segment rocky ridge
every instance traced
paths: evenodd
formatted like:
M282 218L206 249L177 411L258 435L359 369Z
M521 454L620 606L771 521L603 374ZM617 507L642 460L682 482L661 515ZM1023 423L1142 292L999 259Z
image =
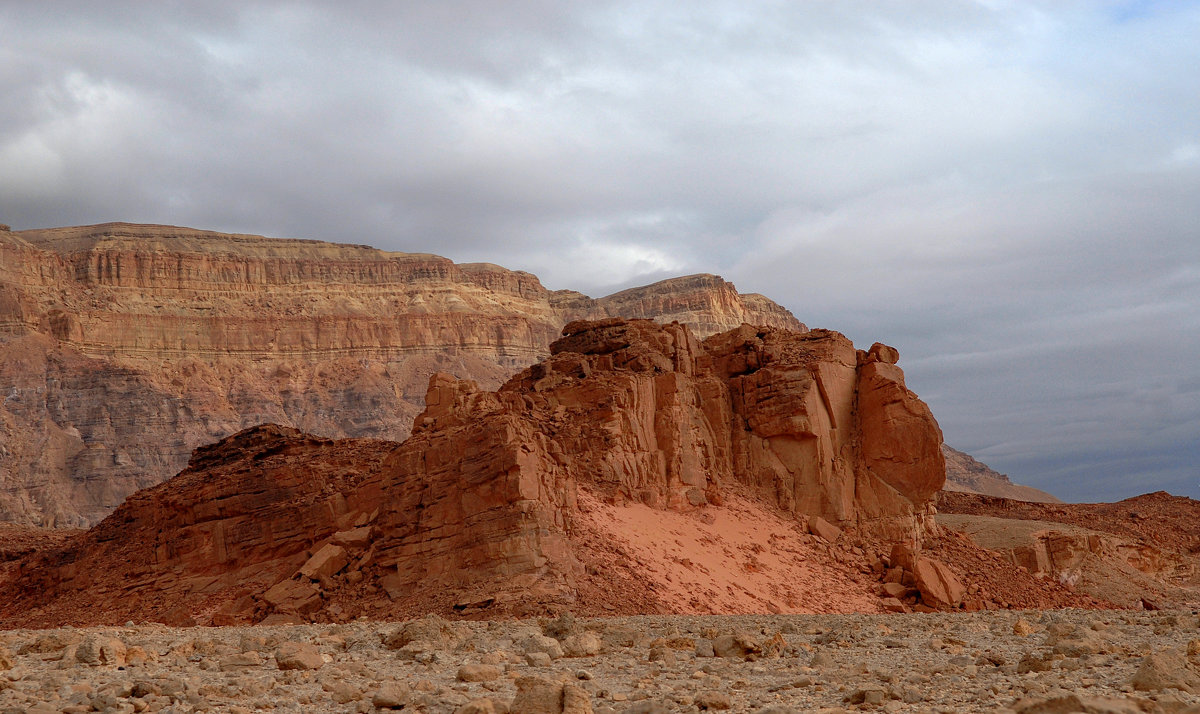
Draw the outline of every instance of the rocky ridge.
M969 455L944 444L942 449L947 469L946 491L971 493L1030 502L1061 503L1060 499L1044 491L1028 486L1013 483L1008 476L997 472Z
M192 449L262 422L281 423L327 437L405 438L422 403L430 374L442 371L494 388L515 371L539 360L567 321L610 316L667 317L688 324L703 337L744 323L805 329L789 312L762 296L739 294L732 285L712 275L688 276L594 300L574 291L547 291L534 275L487 264L457 264L435 255L391 253L364 246L224 234L183 228L118 223L0 234L0 521L76 527L97 522L132 492L168 478L183 468Z
M977 542L1038 578L1068 583L1074 589L1120 605L1134 608L1199 607L1200 601L1200 533L1194 525L1200 521L1200 502L1159 491L1114 503L1086 504L1035 503L974 494L943 492L938 495L938 524L967 533Z
M944 480L938 426L923 403L905 387L894 349L878 344L863 352L835 332L742 327L699 342L684 325L610 319L569 324L547 359L517 374L495 392L441 373L430 378L426 406L407 441L327 440L275 425L253 428L195 452L187 470L166 483L138 492L101 524L65 545L24 559L0 594L0 616L11 622L115 622L146 617L172 622L333 620L439 612L485 616L568 607L595 612L810 611L815 605L804 581L845 591L838 608L861 609L1016 605L999 594L1004 585L980 586L973 574L998 565L951 536L939 536L930 502ZM1068 593L1009 577L1039 603L1096 604ZM957 574L932 555L943 551L962 565Z

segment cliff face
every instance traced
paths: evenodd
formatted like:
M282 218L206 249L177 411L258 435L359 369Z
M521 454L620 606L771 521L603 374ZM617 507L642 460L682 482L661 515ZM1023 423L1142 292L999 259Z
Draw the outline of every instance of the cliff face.
M795 521L824 519L866 537L918 547L932 523L931 499L944 480L940 430L924 404L905 388L894 350L881 345L859 352L839 333L742 327L699 341L684 325L610 319L570 323L550 348L551 356L515 375L495 392L443 373L430 378L424 410L404 444L372 440L324 440L277 426L261 426L196 451L186 471L165 483L132 495L112 516L62 549L27 560L0 596L0 615L10 622L118 622L129 618L240 622L275 618L342 620L364 614L392 616L497 605L491 613L554 605L595 611L598 588L582 588L588 573L584 503L628 505L710 518L726 499L744 499L790 518L793 529L777 537L793 550L805 542ZM613 542L612 525L590 518L599 542ZM640 605L626 602L619 611L636 613ZM737 575L714 586L733 589Z
M511 373L542 358L564 324L574 319L622 316L679 319L704 336L745 323L804 330L789 312L759 295L739 295L732 285L715 276L690 276L595 299L568 291L547 291L533 275L485 264L457 264L435 255L390 253L363 246L223 234L164 226L108 225L0 233L0 521L47 525L85 525L98 521L136 489L162 481L182 469L192 449L258 423L275 422L327 437L404 438L421 407L430 374L441 371L495 388Z

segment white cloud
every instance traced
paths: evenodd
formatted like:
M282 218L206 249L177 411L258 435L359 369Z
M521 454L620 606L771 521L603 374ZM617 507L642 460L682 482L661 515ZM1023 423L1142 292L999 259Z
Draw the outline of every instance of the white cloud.
M532 270L549 285L598 292L675 272L714 272L781 301L807 322L898 345L916 390L930 398L950 437L997 459L1015 478L1083 491L1089 477L1063 457L1108 475L1134 464L1162 483L1176 483L1199 441L1195 360L1198 332L1200 93L1188 68L1200 64L1200 10L1193 2L1123 6L1053 2L793 3L529 2L504 3L213 2L190 6L130 2L1 5L0 221L24 227L130 220L356 242ZM1156 461L1136 455L1141 443L1154 443Z

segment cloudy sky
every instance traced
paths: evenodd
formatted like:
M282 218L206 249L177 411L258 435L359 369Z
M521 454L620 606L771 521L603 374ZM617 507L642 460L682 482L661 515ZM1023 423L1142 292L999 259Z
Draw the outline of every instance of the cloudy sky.
M441 2L0 2L0 221L19 229L121 220L360 243L532 270L551 288L572 287L596 295L678 274L710 271L781 302L809 325L839 329L864 347L877 339L899 347L911 386L932 405L949 442L1015 478L1073 500L1113 499L1157 489L1200 498L1200 5L1194 2L851 2L573 2L544 0Z

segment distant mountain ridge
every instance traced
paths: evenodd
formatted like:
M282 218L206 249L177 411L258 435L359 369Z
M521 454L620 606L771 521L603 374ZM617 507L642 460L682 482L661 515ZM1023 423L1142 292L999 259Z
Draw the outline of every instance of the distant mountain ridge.
M259 423L275 422L327 437L406 438L423 403L430 375L441 370L494 389L511 374L548 355L548 347L570 320L615 317L679 320L701 338L747 323L807 331L789 311L761 295L745 295L716 275L684 276L594 299L571 290L548 291L533 274L483 263L459 264L433 254L388 252L366 246L222 233L170 226L114 224L20 231L0 230L0 521L77 527L97 522L134 491L160 482L183 469L192 450Z
M1028 486L1012 483L1008 476L999 473L965 453L943 444L942 449L946 464L946 482L942 489L946 491L971 493L998 497L1020 501L1047 503L1063 503L1060 499L1044 491Z

